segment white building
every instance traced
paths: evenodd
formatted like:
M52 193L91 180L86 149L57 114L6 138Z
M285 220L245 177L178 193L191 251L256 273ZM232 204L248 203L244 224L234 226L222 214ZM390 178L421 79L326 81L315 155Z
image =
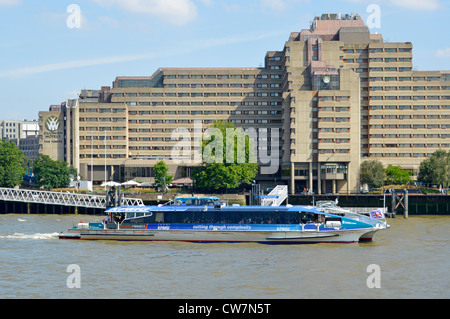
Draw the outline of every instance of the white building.
M38 120L25 120L21 121L15 120L0 120L0 139L21 139L25 138L29 136L38 136L39 132L39 127Z

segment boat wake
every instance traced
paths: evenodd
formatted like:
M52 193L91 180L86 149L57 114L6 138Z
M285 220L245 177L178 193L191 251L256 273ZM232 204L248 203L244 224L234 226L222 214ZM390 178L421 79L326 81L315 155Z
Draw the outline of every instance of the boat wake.
M26 239L41 240L45 240L58 239L58 233L45 233L27 234L19 233L15 233L12 235L0 235L0 239Z

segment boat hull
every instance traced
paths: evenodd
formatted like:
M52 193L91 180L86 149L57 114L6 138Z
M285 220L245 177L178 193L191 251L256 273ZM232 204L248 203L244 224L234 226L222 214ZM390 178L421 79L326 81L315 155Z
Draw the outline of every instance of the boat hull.
M271 244L291 244L314 243L355 243L360 241L361 236L368 233L368 229L325 231L300 231L278 232L258 232L236 231L190 231L158 230L109 230L74 230L60 234L59 239L99 240L134 241L170 241L193 242L217 242L240 243L249 242Z
M317 211L314 207L301 206L289 207L263 207L257 206L235 207L203 206L176 205L168 206L117 207L107 210L108 217L101 223L80 223L66 233L59 235L61 239L100 240L139 241L173 241L196 242L249 242L275 244L320 243L352 243L359 242L361 238L372 238L374 232L382 229L382 224L374 223L370 220L365 222L358 219L351 219Z

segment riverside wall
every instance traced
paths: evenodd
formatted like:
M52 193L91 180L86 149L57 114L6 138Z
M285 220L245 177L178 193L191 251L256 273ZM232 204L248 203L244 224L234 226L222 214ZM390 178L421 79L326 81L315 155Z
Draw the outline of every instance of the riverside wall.
M17 202L0 200L0 214L69 214L92 215L99 215L104 214L104 210L100 209L68 206L39 204L33 203ZM344 207L383 207L384 195L357 194L359 195L290 195L287 200L287 203L293 205L311 205L315 202L324 200L335 201L337 198L339 206ZM408 205L409 215L450 215L450 195L415 195L410 194L408 197ZM169 194L162 197L133 194L133 197L142 198L145 205L153 205L162 204L175 197ZM229 205L234 204L244 205L248 204L248 195L227 194L214 195L227 201ZM385 197L385 202L389 212L392 212L392 206L391 195L387 194ZM397 214L402 214L403 211L401 207L397 209ZM183 196L180 193L176 196ZM201 196L210 196L208 195L198 195ZM192 196L187 194L185 196Z
M334 201L338 198L338 205L342 207L383 207L384 200L389 212L392 212L392 199L390 194L383 195L361 194L356 195L290 195L287 202L292 205L312 205L313 202L322 201ZM409 215L450 215L450 195L435 195L413 194L408 194L408 211ZM400 205L397 210L397 214L401 214L404 212Z

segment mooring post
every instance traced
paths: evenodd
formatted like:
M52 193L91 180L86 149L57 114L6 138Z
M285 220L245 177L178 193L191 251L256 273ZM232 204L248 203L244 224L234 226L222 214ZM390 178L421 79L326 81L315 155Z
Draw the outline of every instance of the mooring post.
M406 220L409 216L408 207L409 206L408 199L408 191L409 190L405 189L404 202L404 217Z
M391 189L391 197L392 211L392 215L394 219L396 216L396 198L393 186Z

